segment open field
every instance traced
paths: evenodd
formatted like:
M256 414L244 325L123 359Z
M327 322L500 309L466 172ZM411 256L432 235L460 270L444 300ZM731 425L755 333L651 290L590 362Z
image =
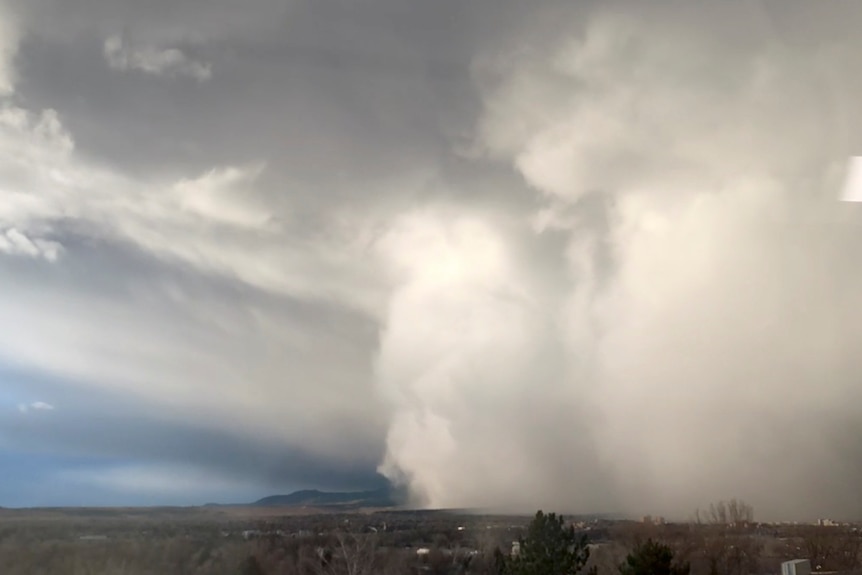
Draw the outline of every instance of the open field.
M0 574L25 575L253 574L350 575L429 573L495 575L493 553L496 548L508 553L530 520L527 516L478 515L443 511L401 511L368 509L347 514L311 508L218 506L187 508L128 508L0 510ZM740 575L778 572L781 560L807 557L824 572L854 569L859 566L860 536L853 526L752 525L735 528L722 525L660 524L595 519L576 522L593 544L590 563L598 566L600 574L613 574L635 543L651 537L671 544L680 559L691 562L692 575Z
M450 548L463 556L476 546L475 529L465 527L481 521L486 525L481 540L509 542L529 519L524 517L502 517L482 518L431 512L400 512L368 510L346 514L327 512L312 508L268 508L236 506L186 508L127 508L0 510L0 572L5 575L26 574L155 574L320 573L333 571L322 566L318 552L340 546L339 539L381 573L411 572L411 562L418 564L416 548L427 547L448 556Z

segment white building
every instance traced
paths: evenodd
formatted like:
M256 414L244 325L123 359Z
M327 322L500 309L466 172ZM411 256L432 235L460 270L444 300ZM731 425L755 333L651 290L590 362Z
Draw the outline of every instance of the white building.
M810 561L808 560L798 559L800 560L794 560L783 562L781 566L781 571L782 575L811 575L811 570Z

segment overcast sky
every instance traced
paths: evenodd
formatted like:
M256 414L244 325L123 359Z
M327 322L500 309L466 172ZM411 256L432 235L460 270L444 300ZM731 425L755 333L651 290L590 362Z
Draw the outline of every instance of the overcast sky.
M849 157L862 154L862 77L858 72L862 7L857 2L561 2L349 0L0 0L0 470L0 506L240 502L299 488L365 489L393 482L407 484L417 504L660 514L683 518L719 499L744 498L762 518L862 517L862 208L837 201Z

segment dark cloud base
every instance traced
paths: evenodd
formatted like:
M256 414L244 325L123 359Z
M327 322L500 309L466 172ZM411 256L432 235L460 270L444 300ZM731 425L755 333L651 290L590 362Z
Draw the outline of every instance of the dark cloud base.
M287 447L276 442L171 421L159 416L158 406L134 402L126 395L93 391L47 376L19 370L6 369L0 375L8 392L23 397L50 398L56 410L46 413L18 413L13 404L2 407L7 413L0 421L0 437L6 458L17 461L15 474L20 483L83 467L88 468L108 467L115 462L135 463L144 466L192 465L216 477L227 478L249 486L246 491L266 494L302 488L316 488L334 490L357 490L377 488L388 484L376 471L377 459L373 457L353 463L321 458L298 447ZM7 487L1 505L16 506L14 489ZM27 453L33 455L33 462L29 462Z

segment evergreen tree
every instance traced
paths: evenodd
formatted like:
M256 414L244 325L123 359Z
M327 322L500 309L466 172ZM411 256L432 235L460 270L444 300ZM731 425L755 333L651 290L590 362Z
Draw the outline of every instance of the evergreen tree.
M565 526L563 517L552 513L546 515L540 509L531 522L526 537L519 539L520 549L517 555L506 559L503 572L507 575L575 575L581 572L590 556L586 536L577 534L573 526ZM595 575L595 567L589 572Z
M644 543L638 544L627 557L625 562L620 568L621 575L689 575L690 568L688 564L680 565L674 564L674 551L668 546L650 539Z
M265 572L256 557L250 555L240 564L240 571L241 575L265 575Z

